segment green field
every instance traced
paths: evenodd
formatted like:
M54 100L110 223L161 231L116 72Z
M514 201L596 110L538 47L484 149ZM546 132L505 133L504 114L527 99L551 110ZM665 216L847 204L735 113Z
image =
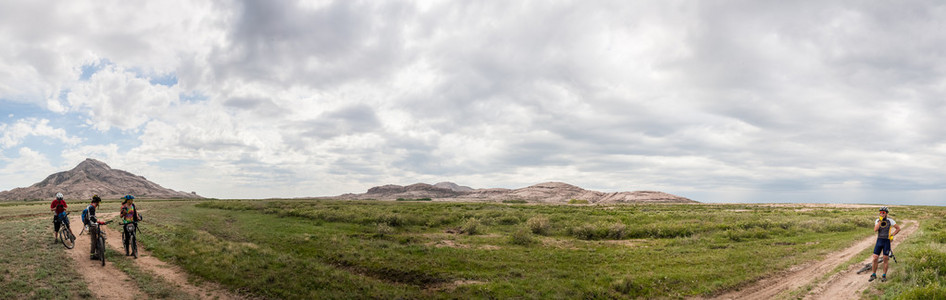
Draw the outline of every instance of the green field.
M158 258L183 267L195 281L211 281L237 293L253 297L270 298L678 298L717 295L801 263L819 259L872 234L874 209L791 205L545 205L510 203L455 203L411 201L255 200L251 201L145 201L137 202L145 217L140 240ZM920 220L922 228L898 248L898 273L889 283L865 292L865 298L901 296L910 299L942 298L946 290L946 230L945 207L895 207L891 218ZM0 223L8 239L37 234L50 225L37 225L31 211L43 208L38 205L0 205ZM24 286L5 278L31 276L15 270L39 263L28 259L20 261L0 260L0 290L15 289L13 296L47 294L37 286ZM49 233L29 241L40 248L55 252ZM73 278L68 282L78 290L65 298L83 297L82 282ZM173 291L148 293L154 298L173 297ZM4 258L12 248L0 248ZM117 203L109 203L103 209L117 208Z

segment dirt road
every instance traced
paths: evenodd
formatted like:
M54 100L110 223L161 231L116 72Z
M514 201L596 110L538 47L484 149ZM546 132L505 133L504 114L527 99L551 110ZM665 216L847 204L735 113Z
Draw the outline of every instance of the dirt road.
M125 273L112 266L107 259L105 267L101 266L101 262L89 260L90 242L89 235L84 234L77 237L75 248L68 251L75 262L77 268L85 280L89 284L89 288L97 299L133 299L148 298ZM196 298L205 299L243 299L211 283L205 283L200 286L196 286L188 282L186 273L178 267L166 263L154 257L139 245L139 258L134 260L136 265L143 270L149 271L174 285L182 291ZM122 244L121 233L104 226L107 238L107 247L123 254L125 249ZM77 235L82 228L81 221L78 216L69 219ZM100 219L104 220L114 217L117 213L100 214Z
M873 246L876 241L876 234L860 240L851 246L828 256L825 259L804 265L796 266L785 272L759 281L748 287L722 295L712 299L771 299L788 298L787 294L809 284L833 270L838 266L846 262L865 249ZM859 262L834 275L814 288L806 295L799 295L809 299L856 299L861 290L867 287L867 276L855 274L855 268L863 267L863 262ZM918 226L917 221L906 221L901 233L895 241L895 245L912 234ZM869 255L864 262L870 261Z
M868 257L863 260L850 266L846 269L831 276L830 278L814 288L804 299L858 299L861 292L871 283L867 281L869 274L856 274L856 271L867 263L872 261L872 257ZM907 238L913 234L919 227L917 221L907 221L898 237L894 239L893 244L894 249L901 243L902 239ZM888 274L892 274L895 269L896 262L889 263ZM882 272L882 265L878 265L878 275Z
M82 222L79 216L70 218L70 224L77 237L74 248L70 250L66 250L75 261L75 265L77 270L83 277L93 295L98 299L139 299L145 296L129 277L123 272L119 270L106 261L106 266L102 266L100 261L96 260L90 260L90 252L91 242L88 234L77 235L82 231ZM107 239L114 239L114 235L109 235ZM118 214L116 212L110 215L113 216Z

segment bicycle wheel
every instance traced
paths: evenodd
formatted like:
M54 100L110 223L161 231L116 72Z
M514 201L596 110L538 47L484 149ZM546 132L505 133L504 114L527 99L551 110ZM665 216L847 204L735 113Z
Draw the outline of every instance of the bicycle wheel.
M62 244L68 249L73 249L75 245L74 240L75 242L75 238L71 233L67 226L63 225L60 229L60 239Z
M136 240L136 234L132 233L130 236L130 245L132 249L132 253L135 259L139 258L138 257L138 254Z
M105 238L100 236L98 240L97 251L102 266L105 266Z

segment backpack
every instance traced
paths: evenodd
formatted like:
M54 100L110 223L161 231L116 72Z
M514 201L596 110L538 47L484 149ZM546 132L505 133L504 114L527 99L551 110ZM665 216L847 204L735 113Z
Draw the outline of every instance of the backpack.
M90 205L83 210L81 215L81 219L84 225L88 225L90 222L88 217L89 209L92 206Z

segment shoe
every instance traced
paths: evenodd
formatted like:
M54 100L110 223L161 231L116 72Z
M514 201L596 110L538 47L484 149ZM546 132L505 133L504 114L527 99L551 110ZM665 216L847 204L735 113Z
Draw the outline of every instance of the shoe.
M99 258L98 256L92 255L91 257L90 255L90 260L98 260Z
M885 282L887 281L887 277L885 275L881 277L881 282Z
M871 282L877 278L876 274L872 274L869 279L868 281Z

